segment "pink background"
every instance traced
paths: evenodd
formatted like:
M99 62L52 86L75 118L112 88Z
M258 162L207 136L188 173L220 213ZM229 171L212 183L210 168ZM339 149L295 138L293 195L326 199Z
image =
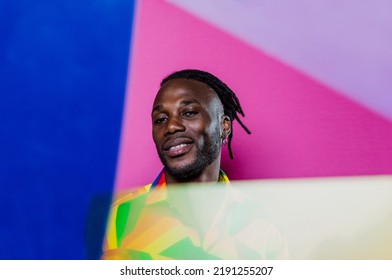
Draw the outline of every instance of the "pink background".
M131 188L151 183L162 168L152 140L150 115L152 103L162 78L174 71L186 68L195 68L208 71L219 77L231 87L240 99L246 115L243 121L253 132L248 136L236 122L234 126L233 150L235 159L230 161L226 149L223 154L222 167L228 174L230 179L247 179L388 174L392 174L392 125L391 120L354 98L307 72L279 57L271 54L241 38L172 4L162 1L144 0L138 2L126 101L116 181L116 189Z

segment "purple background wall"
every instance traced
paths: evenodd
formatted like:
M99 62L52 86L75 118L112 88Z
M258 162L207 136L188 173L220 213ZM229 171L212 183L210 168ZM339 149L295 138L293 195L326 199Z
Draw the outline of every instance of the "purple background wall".
M161 168L151 136L150 109L161 79L173 71L185 68L197 68L212 72L232 87L240 99L246 114L245 123L252 131L252 135L247 135L235 123L233 146L236 160L229 160L226 150L223 156L223 167L231 179L242 179L392 174L392 134L391 93L390 76L392 57L387 45L391 45L390 20L382 16L382 8L390 4L379 2L373 7L350 8L350 6L324 3L308 5L307 1L300 1L294 6L275 5L253 1L147 1L138 1L133 46L132 50L121 142L115 186L119 189L140 186L151 182ZM355 32L359 26L363 31L360 35Z

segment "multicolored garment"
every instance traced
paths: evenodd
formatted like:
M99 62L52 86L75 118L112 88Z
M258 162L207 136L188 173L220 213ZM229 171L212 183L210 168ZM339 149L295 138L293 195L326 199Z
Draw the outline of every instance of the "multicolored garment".
M246 200L235 192L224 172L220 171L219 181L223 187L211 187L220 192L214 194L207 192L207 196L211 196L213 200L209 203L201 196L190 194L195 197L193 202L187 200L184 195L183 207L175 207L172 193L173 187L168 191L163 170L153 183L130 193L120 196L113 204L109 217L102 259L255 259L273 259L286 257L287 252L277 229L263 219L255 218L252 207L248 207ZM193 190L203 187L192 186ZM186 187L180 186L177 190L182 190ZM182 201L181 197L178 201Z

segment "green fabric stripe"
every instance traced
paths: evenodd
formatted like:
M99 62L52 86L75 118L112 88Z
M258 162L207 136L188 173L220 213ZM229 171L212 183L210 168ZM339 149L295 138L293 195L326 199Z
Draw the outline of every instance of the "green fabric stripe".
M124 238L133 231L138 221L141 212L145 205L146 197L147 199L147 194L143 194L129 201L123 203L118 207L116 221L117 245L119 247L120 247Z
M127 220L128 220L128 216L130 212L131 204L131 202L125 202L118 206L116 218L116 228L117 246L120 247L123 239Z
M194 245L190 239L191 238L185 238L161 252L160 255L163 256L178 260L210 260L214 259L216 260L220 258L217 258L217 257L207 253L200 247Z
M128 250L127 250L131 260L152 260L152 259L151 255L147 253L142 251Z

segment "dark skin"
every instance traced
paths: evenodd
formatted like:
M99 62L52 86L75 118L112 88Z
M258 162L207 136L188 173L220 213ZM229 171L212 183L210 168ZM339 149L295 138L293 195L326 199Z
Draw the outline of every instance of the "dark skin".
M231 131L231 120L223 112L223 107L215 91L205 84L198 81L187 79L173 79L164 84L158 92L153 105L152 116L152 132L154 141L159 155L165 167L166 179L167 184L171 184L183 182L214 182L218 181L219 176L221 153L221 147L223 139L227 138ZM198 172L192 173L195 169ZM186 174L191 174L188 178Z

